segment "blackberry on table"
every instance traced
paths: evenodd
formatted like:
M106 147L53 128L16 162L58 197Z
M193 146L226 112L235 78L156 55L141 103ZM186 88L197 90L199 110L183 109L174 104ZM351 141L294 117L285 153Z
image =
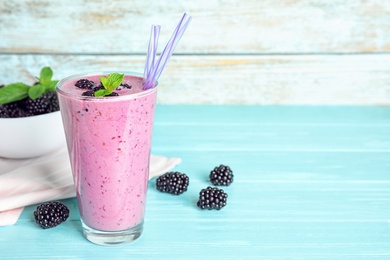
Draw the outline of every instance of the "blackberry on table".
M169 193L171 194L178 195L183 193L188 190L187 189L189 184L189 178L186 174L178 172L168 172L156 178L156 188L161 192Z
M213 185L220 186L226 186L230 185L233 181L233 173L229 166L221 165L219 166L214 168L210 173L210 179Z
M78 80L75 84L76 87L84 89L91 89L95 86L93 81L92 81L85 79L82 79Z
M54 227L60 224L65 221L66 221L69 216L69 209L63 204L59 202L50 202L39 205L34 213L34 217L37 224L44 229L46 229Z
M199 194L199 199L197 203L197 205L201 210L206 209L210 210L214 209L219 210L224 207L227 203L227 199L228 195L224 192L224 190L214 187L207 187L206 189L202 189Z

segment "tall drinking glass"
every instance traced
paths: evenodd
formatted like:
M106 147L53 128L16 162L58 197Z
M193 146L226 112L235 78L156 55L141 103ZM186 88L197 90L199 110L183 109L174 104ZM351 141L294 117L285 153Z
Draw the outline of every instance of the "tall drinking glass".
M157 89L157 85L147 90L142 90L142 75L130 72L125 74L123 84L116 91L118 96L95 97L81 94L88 91L85 87L93 82L96 87L100 81L99 76L107 76L108 73L90 73L68 77L60 81L57 85L57 90L67 143L77 197L84 236L91 242L102 245L112 245L130 242L138 238L142 234L144 217L152 136ZM86 85L81 84L75 85L81 79L85 79Z

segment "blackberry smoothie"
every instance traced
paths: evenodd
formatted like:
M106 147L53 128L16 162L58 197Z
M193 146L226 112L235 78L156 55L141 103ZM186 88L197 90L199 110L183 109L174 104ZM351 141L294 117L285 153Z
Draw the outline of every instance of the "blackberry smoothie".
M143 223L149 170L149 165L157 87L147 90L142 90L142 77L133 73L125 73L123 83L114 91L119 95L115 96L94 97L88 94L87 86L76 83L82 78L86 84L98 85L100 81L99 76L107 76L107 74L93 73L68 77L58 83L57 89L74 180L84 234L90 241L99 244L118 244L132 241L141 235Z

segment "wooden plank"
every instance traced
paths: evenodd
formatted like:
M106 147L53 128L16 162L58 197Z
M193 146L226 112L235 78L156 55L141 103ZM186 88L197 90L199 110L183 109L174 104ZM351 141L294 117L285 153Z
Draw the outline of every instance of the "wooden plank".
M379 0L357 0L353 1L337 0L303 0L299 1L283 0L279 1L269 0L219 0L179 1L141 1L131 0L127 1L111 0L88 1L78 0L71 1L53 0L20 0L16 1L2 1L0 5L0 53L89 53L134 54L145 53L151 24L156 23L163 25L160 44L164 46L182 14L186 11L193 16L193 21L177 49L177 53L217 53L221 54L232 53L313 53L336 52L346 53L367 52L386 52L390 50L390 2Z
M158 102L162 104L295 104L352 105L390 105L390 55L264 55L215 55L188 55L176 56L172 57L160 79L160 87ZM112 70L122 70L143 72L145 56L141 55L8 55L2 54L0 58L1 75L0 83L6 84L18 81L29 83L34 82L33 76L38 75L41 67L46 66L51 66L57 79L73 74L89 71Z
M42 230L33 222L33 215L36 205L27 207L16 225L0 228L0 259L101 259L105 258L122 259L134 258L139 259L315 259L390 259L390 227L389 223L390 179L390 159L388 151L372 151L378 144L390 149L389 117L390 107L354 107L258 106L157 106L154 142L155 154L180 157L184 161L174 169L189 175L190 183L187 192L179 196L160 193L155 188L154 179L149 182L144 234L133 244L112 248L96 246L83 239L76 198L63 200L71 212L69 219L53 229ZM227 187L221 187L229 194L227 206L220 211L201 211L196 206L200 190L210 185L208 174L213 167L221 163L229 164L235 175L234 183ZM299 135L303 137L308 131L307 142L291 142ZM315 149L304 152L309 142L315 143ZM197 151L196 145L205 148ZM334 136L334 144L328 141ZM339 144L338 140L350 140ZM345 147L344 151L340 151L339 146ZM285 128L295 126L295 130ZM169 144L163 145L168 138Z

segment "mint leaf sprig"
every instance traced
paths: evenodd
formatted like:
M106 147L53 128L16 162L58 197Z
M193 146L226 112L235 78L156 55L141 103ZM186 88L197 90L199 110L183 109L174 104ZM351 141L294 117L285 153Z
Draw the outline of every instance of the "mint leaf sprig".
M105 76L100 76L100 80L103 85L104 89L97 90L94 94L95 97L102 97L110 95L116 88L120 86L123 81L124 77L124 74L115 73L111 73L113 74L109 74L106 78Z
M55 87L59 80L52 80L53 72L50 67L45 67L41 70L38 84L32 86L19 82L6 85L0 88L0 105L8 104L9 103L22 100L28 97L34 100L40 97L41 95L50 90L52 91L56 91Z
M0 105L2 105L17 101L22 100L28 97L28 90L31 87L23 83L17 82L19 83L14 83L7 85L3 86L0 90Z
M34 100L39 97L47 91L51 90L52 91L56 91L55 86L60 81L56 80L52 80L53 72L50 67L43 67L40 73L39 82L39 83L30 87L28 91L28 96L32 99Z

